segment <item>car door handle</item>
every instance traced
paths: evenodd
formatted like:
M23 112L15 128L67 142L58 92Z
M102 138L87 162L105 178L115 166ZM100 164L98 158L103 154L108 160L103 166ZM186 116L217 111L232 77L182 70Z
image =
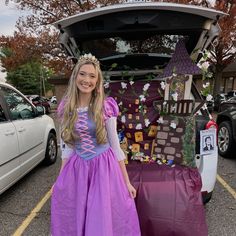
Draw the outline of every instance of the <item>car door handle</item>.
M18 129L18 132L24 132L26 129L22 127Z
M7 136L16 134L15 133L15 131L6 131L5 134Z

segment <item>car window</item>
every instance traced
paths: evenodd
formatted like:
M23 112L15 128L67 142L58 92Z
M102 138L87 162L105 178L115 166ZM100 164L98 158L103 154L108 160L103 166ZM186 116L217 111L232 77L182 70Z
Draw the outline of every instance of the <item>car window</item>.
M32 102L35 102L40 101L40 97L34 97L36 98L32 98Z
M34 98L33 97L32 102L37 102L41 103L46 101L46 99L42 97L38 97L40 96Z
M8 106L13 120L22 119L29 119L34 117L34 111L32 105L23 97L15 91L9 88L2 88L2 92Z
M6 116L5 117L4 111L1 105L0 106L0 122L2 122L7 121Z
M155 52L166 54L168 55L173 53L175 48L176 43L181 39L185 39L183 35L152 35L144 38L142 36L134 38L126 38L116 37L87 40L81 42L81 47L84 52L90 52L96 56L96 57L101 58L122 54L127 53L157 53Z

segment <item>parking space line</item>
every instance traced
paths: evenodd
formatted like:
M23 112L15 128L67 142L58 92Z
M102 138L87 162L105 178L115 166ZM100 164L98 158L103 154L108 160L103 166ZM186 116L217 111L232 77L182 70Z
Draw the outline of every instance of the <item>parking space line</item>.
M51 195L52 189L50 189L45 195L38 203L36 206L26 218L22 223L16 230L13 234L12 236L18 236L22 235L22 234L29 225L33 219L34 219L37 214L41 209L50 197Z
M217 173L217 179L229 193L236 199L236 192L232 187L228 185L226 181L219 175Z

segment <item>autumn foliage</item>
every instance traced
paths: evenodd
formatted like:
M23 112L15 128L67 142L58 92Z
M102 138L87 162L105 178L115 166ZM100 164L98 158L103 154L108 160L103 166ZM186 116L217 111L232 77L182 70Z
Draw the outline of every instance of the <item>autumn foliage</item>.
M12 36L5 37L5 36L0 37L0 46L2 49L2 54L6 54L1 57L2 65L7 71L15 70L20 66L29 62L39 62L43 65L53 69L54 73L59 73L68 74L71 68L71 63L65 63L66 57L58 45L57 40L57 34L53 34L51 35L47 32L42 32L39 36L35 36L24 34L18 32L14 32L16 33Z

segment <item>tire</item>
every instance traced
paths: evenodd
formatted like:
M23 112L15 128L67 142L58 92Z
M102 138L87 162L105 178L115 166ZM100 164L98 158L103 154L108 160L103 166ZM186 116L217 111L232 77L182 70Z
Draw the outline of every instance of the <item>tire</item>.
M56 162L57 156L57 141L56 137L53 133L49 133L47 143L46 151L45 155L45 159L43 160L43 164L48 165L50 165Z
M207 193L207 194L202 196L202 200L204 205L206 204L211 200L212 196L212 192L211 192Z
M219 125L218 138L218 151L221 156L225 158L229 158L233 157L233 154L236 149L235 150L235 145L233 137L232 128L231 123L228 121L224 121Z

